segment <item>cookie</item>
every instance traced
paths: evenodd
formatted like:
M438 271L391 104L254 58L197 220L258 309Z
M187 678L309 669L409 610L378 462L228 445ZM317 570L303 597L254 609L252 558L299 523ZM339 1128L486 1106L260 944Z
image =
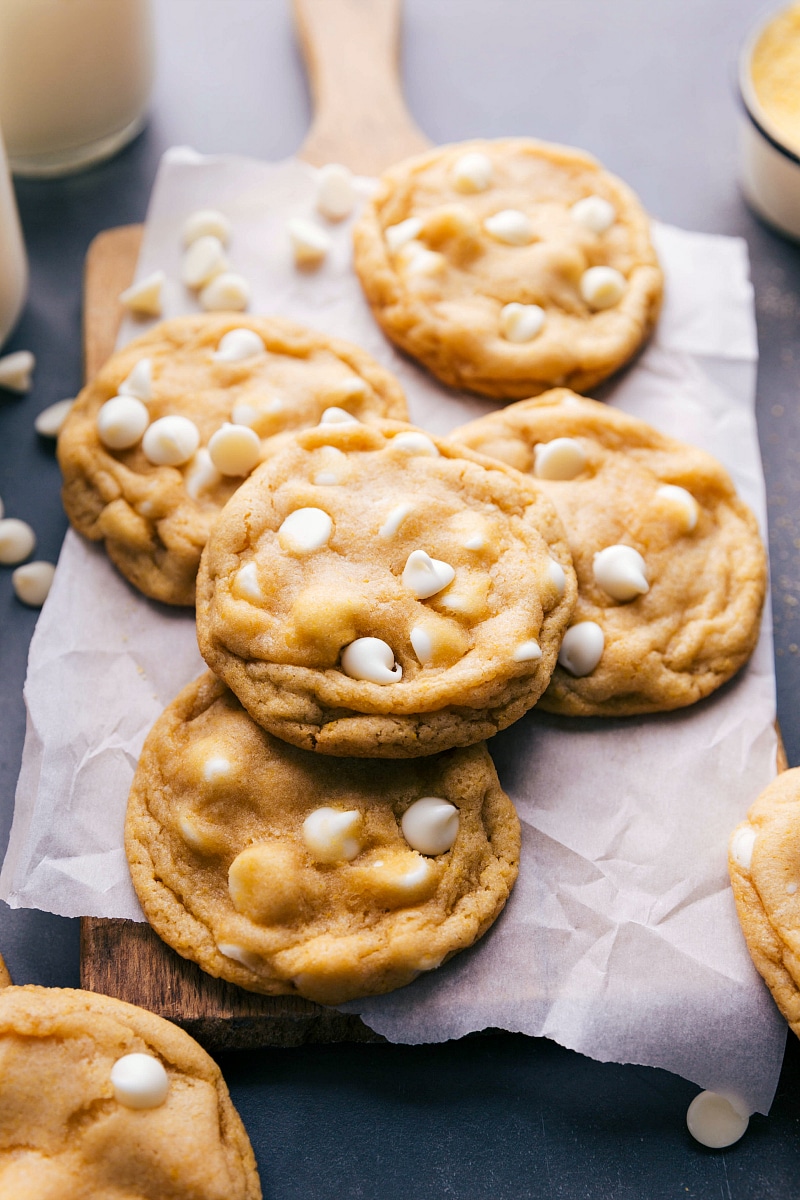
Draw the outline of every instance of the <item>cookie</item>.
M519 403L453 431L454 440L533 475L553 502L566 528L578 578L579 598L551 682L539 705L548 711L570 715L619 716L680 708L703 698L730 678L748 659L756 643L766 585L766 559L754 515L738 498L726 470L707 453L668 437L634 417L564 390L555 390L537 399Z
M340 756L413 757L484 740L529 710L547 685L575 598L575 582L562 526L548 498L520 473L399 423L325 424L303 432L252 475L224 509L208 540L198 577L197 641L209 667L227 682L256 721L272 733L303 748Z
M136 1006L86 991L25 986L0 990L0 1068L3 1082L0 1109L0 1194L7 1200L92 1197L149 1200L259 1200L262 1195L252 1149L218 1067L193 1039L169 1022Z
M749 811L746 819L732 834L729 849L729 868L738 917L754 964L770 989L777 1005L796 1035L800 1036L800 872L800 767L783 772L763 791Z
M63 475L63 500L70 522L84 537L104 541L110 558L128 580L149 597L174 605L193 605L199 556L217 513L257 463L271 454L290 430L316 424L326 409L367 419L377 416L406 419L404 395L395 380L358 347L274 318L212 314L178 318L162 323L115 354L81 393L59 435L58 456Z
M449 145L398 164L381 177L380 186L355 227L355 267L375 317L388 337L446 384L503 399L526 398L559 383L583 392L616 371L635 354L655 324L662 295L662 274L650 239L649 220L633 192L586 153L524 138Z
M257 726L222 682L209 673L183 690L157 722L145 743L131 791L126 822L126 846L133 882L148 920L165 942L210 973L257 992L295 994L330 1004L403 986L477 940L499 915L516 877L520 842L519 822L483 745L396 764L390 773L381 761L329 759L291 747Z

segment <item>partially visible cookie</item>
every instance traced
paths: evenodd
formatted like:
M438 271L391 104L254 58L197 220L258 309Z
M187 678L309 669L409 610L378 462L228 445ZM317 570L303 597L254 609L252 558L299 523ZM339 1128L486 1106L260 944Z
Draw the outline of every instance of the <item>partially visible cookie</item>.
M635 354L655 324L662 295L662 274L650 239L649 220L633 192L589 155L569 148L525 138L452 144L395 165L381 177L380 186L355 227L355 266L373 313L388 337L445 383L501 399L526 398L556 384L586 391L617 370Z
M498 916L516 879L520 840L519 823L483 745L393 765L390 772L382 761L329 759L304 752L274 738L254 723L228 689L209 673L183 690L156 723L144 746L129 799L125 842L134 886L150 923L169 945L213 975L265 994L292 993L330 1004L403 986L477 940Z
M539 706L566 715L621 716L682 707L703 698L730 678L747 660L756 644L766 585L766 559L754 516L737 496L730 477L720 463L701 450L663 435L647 424L620 411L561 389L536 399L516 404L453 431L452 439L531 474L553 502L565 525L578 579L578 602L550 684Z
M403 393L395 380L358 347L276 318L229 314L208 314L167 320L116 353L79 395L59 435L58 455L64 479L63 500L70 522L87 538L104 541L109 556L124 575L147 596L174 605L194 604L196 571L208 531L220 509L256 464L274 452L289 431L317 424L327 408L366 420L374 416L405 420L407 412Z
M100 1200L260 1200L262 1195L251 1145L217 1066L191 1037L165 1019L121 1001L86 991L25 986L0 990L0 1193L5 1200Z
M562 525L544 492L514 470L403 424L325 424L298 434L249 478L227 505L210 535L198 577L197 640L207 664L230 686L256 721L273 734L304 748L341 756L412 757L482 740L513 722L534 704L548 683L574 602L575 582Z
M729 849L729 867L738 916L752 959L771 991L776 1003L797 1036L800 1030L800 767L783 772L763 791L747 814L747 820L738 826L731 837Z

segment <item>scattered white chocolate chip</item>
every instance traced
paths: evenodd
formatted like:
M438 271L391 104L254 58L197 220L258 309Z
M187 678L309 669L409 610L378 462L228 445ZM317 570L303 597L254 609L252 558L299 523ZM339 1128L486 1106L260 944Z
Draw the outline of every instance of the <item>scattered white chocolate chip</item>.
M228 244L231 234L231 224L228 218L218 210L205 209L194 212L186 219L182 231L182 239L184 246L188 246L200 238L206 236L214 236L224 245Z
M318 267L326 256L331 246L331 240L328 234L320 227L314 223L304 218L293 218L286 224L296 265L303 267Z
M410 455L419 456L437 457L441 455L433 441L426 435L422 433L409 431L400 433L394 436L391 441L392 446Z
M559 598L563 597L566 585L566 576L563 568L557 560L550 558L547 569L548 576L556 591Z
M369 391L369 386L366 381L359 376L353 375L331 385L326 390L326 399L332 402L340 403L365 398Z
M753 852L758 831L748 823L743 823L733 833L730 845L730 853L733 858L742 869L749 871L751 867Z
M221 755L213 755L205 761L202 772L204 781L212 786L216 785L220 782L230 777L233 770L233 766L229 759Z
M482 152L468 152L457 159L452 171L453 184L457 190L463 193L475 193L485 191L493 181L493 167L490 158Z
M698 503L688 490L680 486L667 484L658 488L655 495L679 516L686 532L692 532L697 524L699 509Z
M259 582L256 563L252 561L241 568L236 574L234 580L234 591L241 597L249 601L257 603L262 602L265 598Z
M402 575L402 584L419 599L427 599L447 587L455 577L455 570L451 565L441 560L433 559L424 550L415 550L408 557Z
M195 851L201 851L206 848L207 842L190 818L184 814L180 816L178 823L181 835L186 843Z
M165 1102L169 1087L169 1079L166 1071L160 1060L149 1054L136 1052L125 1055L116 1061L111 1070L111 1082L116 1100L126 1107L133 1109L149 1109L158 1107Z
M413 241L406 244L402 249L400 256L401 265L407 275L416 276L432 276L437 274L445 268L447 259L441 253L428 249L418 242Z
M258 955L235 943L217 943L217 948L223 956L238 962L250 970L256 972L258 971L261 964Z
M420 856L416 851L393 851L365 865L363 873L369 881L370 887L386 906L400 907L420 901L428 897L434 888L438 872L430 859Z
M361 852L362 844L360 835L363 823L362 814L357 810L342 811L329 807L322 807L310 813L303 823L302 832L304 843L316 862L331 863L342 861L352 861Z
M727 1097L711 1091L703 1091L696 1096L688 1107L686 1118L687 1126L692 1137L701 1144L712 1149L720 1149L732 1145L743 1136L749 1126L749 1116L741 1111Z
M12 585L17 598L23 603L31 607L41 607L46 599L53 581L55 570L54 564L42 560L28 563L16 568L12 575Z
M597 623L590 621L584 621L571 626L565 634L558 657L558 663L574 677L583 677L591 673L599 663L603 653L605 642L603 631Z
M332 221L339 221L351 214L357 199L352 172L346 167L337 163L329 163L318 170L317 177L316 209L325 218Z
M336 406L332 406L325 409L320 417L319 424L344 424L361 423L358 419L346 410Z
M138 361L130 373L118 388L118 395L130 395L144 402L150 401L152 397L152 359L145 357Z
M162 314L162 292L166 277L162 270L157 270L141 280L136 282L119 295L119 302L131 312L137 315L157 317Z
M433 640L429 631L420 626L414 626L411 630L409 635L412 647L419 662L423 666L431 664L434 659L434 651Z
M32 388L32 374L36 364L35 356L29 351L23 350L11 353L0 359L0 387L19 394L27 393Z
M238 362L265 353L266 348L262 338L253 330L246 328L236 328L229 331L221 338L216 351L212 354L213 361L224 362Z
M486 542L485 535L479 532L468 537L463 544L464 548L473 551L481 551L485 546Z
M183 256L181 264L181 280L190 289L200 289L216 277L228 269L229 264L222 242L215 235L204 235L193 241Z
M595 310L603 310L614 306L621 300L627 288L627 281L621 273L614 268L606 266L594 266L584 272L580 281L580 293L583 299L589 307Z
M498 241L510 245L521 246L529 244L534 238L533 228L527 215L519 210L511 209L505 209L485 219L483 225L487 232Z
M244 425L225 423L209 439L208 450L212 463L222 475L232 477L241 477L249 475L261 458L261 442L254 430Z
M519 662L536 661L542 658L542 652L537 640L532 639L522 643L516 647L512 655L513 660Z
M573 219L579 224L589 231L599 235L607 231L614 223L617 215L614 206L607 200L597 195L590 195L573 204L570 211Z
M797 894L798 886L797 882L790 882L786 884L786 894L793 895Z
M221 475L213 463L207 447L199 447L184 473L184 485L187 493L193 500L199 500L201 494L213 488L221 482Z
M142 448L148 461L155 465L179 466L189 461L194 455L199 445L200 437L199 431L190 419L180 415L168 415L157 420L150 425L145 432L142 441Z
M333 530L333 523L330 515L317 507L305 507L294 511L285 518L278 531L279 543L284 551L295 554L308 554L320 549L328 543Z
M404 838L413 849L424 855L435 856L450 850L458 835L460 814L458 808L446 800L436 797L424 797L411 804L401 819L401 827Z
M32 553L36 544L36 537L32 528L28 523L16 518L5 518L0 520L0 564L7 565L14 565L20 563Z
M96 423L99 439L106 447L113 450L121 450L130 448L139 442L150 423L150 414L144 403L133 396L116 396L103 404L97 414Z
M39 413L35 418L34 425L36 432L42 436L53 438L57 437L67 417L75 402L71 397L54 403Z
M533 473L535 477L555 481L571 480L581 473L586 466L587 458L585 451L577 440L567 437L560 437L544 443L538 443L534 448L534 462Z
M605 548L593 555L593 571L595 583L614 599L623 602L632 600L639 595L646 594L649 590L646 564L641 554L632 547L620 543Z
M402 666L395 663L394 653L388 644L382 640L374 637L362 637L349 644L343 651L341 657L341 666L345 674L354 679L379 684L387 684L399 681L402 677Z
M324 466L312 477L312 481L315 485L324 486L334 486L342 484L348 475L348 465L347 456L336 447L327 446L322 448L321 460Z
M251 295L250 287L245 278L238 273L226 271L212 279L199 294L199 301L203 309L207 311L242 311L248 307Z
M385 229L384 234L387 245L391 253L395 253L409 242L417 238L423 227L421 219L415 217L411 217L401 222L390 226Z
M502 336L507 340L514 343L523 343L531 340L540 333L545 323L546 317L544 309L540 305L512 302L504 305L500 312L499 325Z
M379 536L385 539L391 538L396 535L405 519L409 516L414 509L413 503L404 502L391 509L379 530Z

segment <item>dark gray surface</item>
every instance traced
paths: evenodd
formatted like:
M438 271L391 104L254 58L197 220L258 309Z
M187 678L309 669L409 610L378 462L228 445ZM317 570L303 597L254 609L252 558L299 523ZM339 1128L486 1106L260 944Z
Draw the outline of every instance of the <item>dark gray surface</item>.
M800 734L793 710L800 691L800 527L795 504L800 484L800 251L756 223L739 198L735 182L737 110L734 84L736 48L763 8L750 0L492 0L406 0L404 79L410 107L423 130L437 142L481 135L530 134L584 146L630 182L656 217L685 227L744 236L750 244L760 335L758 418L768 484L779 713L791 764L800 763ZM725 1153L704 1152L684 1132L684 1111L696 1088L661 1071L594 1063L546 1042L500 1034L437 1047L336 1046L225 1057L223 1066L256 1148L266 1197L327 1197L596 1198L728 1197L737 1200L795 1197L800 1189L800 1054L793 1038L773 1113L754 1120L745 1141ZM106 227L143 219L159 155L170 144L185 143L207 152L232 151L272 159L289 154L299 145L310 114L307 94L284 0L158 0L160 71L150 126L138 141L110 163L72 179L17 187L32 269L30 303L4 351L30 347L38 357L34 391L22 399L0 392L0 492L8 513L35 525L41 557L55 558L65 529L53 450L33 432L33 415L79 387L81 268L91 236ZM7 838L24 729L22 682L35 615L13 600L8 569L0 569L0 728L0 847ZM18 983L77 984L77 923L48 915L0 910L0 946Z

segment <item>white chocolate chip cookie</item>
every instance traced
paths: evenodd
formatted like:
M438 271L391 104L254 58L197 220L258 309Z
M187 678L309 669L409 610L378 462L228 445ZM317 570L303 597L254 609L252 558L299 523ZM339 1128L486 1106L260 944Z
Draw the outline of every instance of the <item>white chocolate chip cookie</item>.
M520 843L519 823L511 803L502 790L484 745L394 764L390 772L381 761L330 759L310 754L274 738L254 723L224 684L209 673L183 690L161 716L146 740L130 795L126 825L126 847L134 885L149 922L169 945L210 973L257 992L298 994L328 1004L401 987L480 938L501 911L516 878Z
M661 301L662 276L650 238L648 217L630 189L586 154L574 149L523 139L448 145L392 167L355 228L355 267L375 316L388 337L445 383L505 400L529 397L557 384L585 391L616 371L636 353L655 323Z

